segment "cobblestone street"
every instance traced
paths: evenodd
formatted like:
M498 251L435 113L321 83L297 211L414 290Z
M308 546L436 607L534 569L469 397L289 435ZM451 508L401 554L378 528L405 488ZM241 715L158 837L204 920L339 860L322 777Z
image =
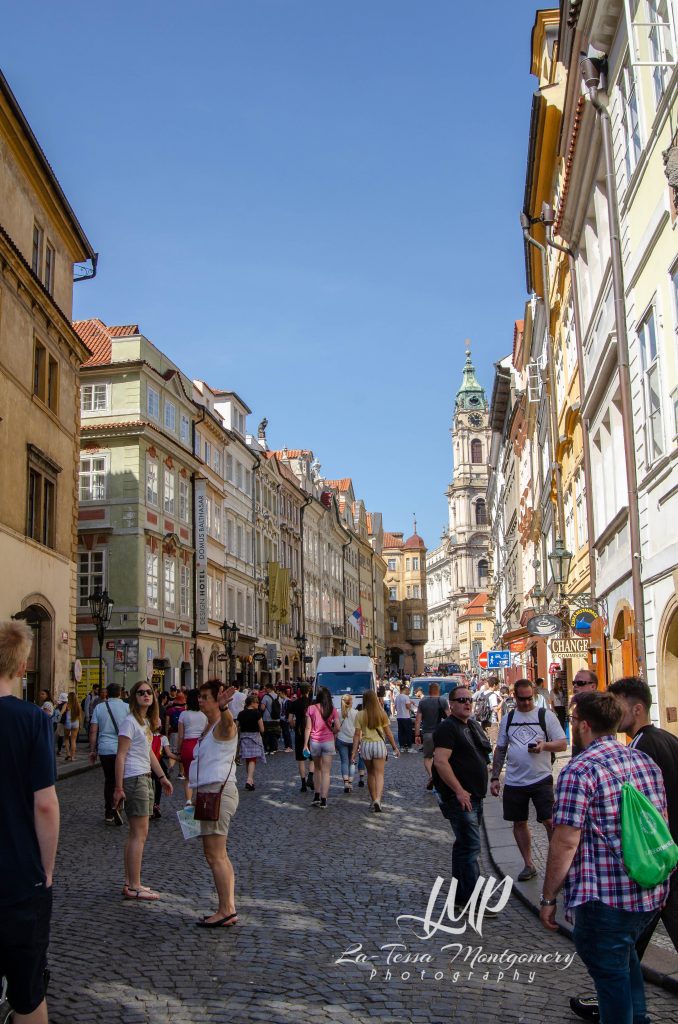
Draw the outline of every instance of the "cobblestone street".
M256 792L243 791L244 771L239 768L240 806L232 828L230 851L236 870L239 926L210 933L194 927L195 920L214 909L212 882L198 840L183 842L175 816L182 792L163 802L163 819L152 823L145 859L144 881L160 890L164 898L153 905L122 900L122 851L126 830L104 826L100 769L59 782L63 829L57 870L51 952L50 1008L52 1024L143 1024L270 1021L274 1022L404 1024L408 1022L563 1022L572 1020L567 997L592 988L578 959L567 966L574 949L566 937L547 935L514 896L497 918L484 920L482 937L469 929L461 936L437 934L425 942L415 936L416 924L395 922L398 914L423 915L437 873L449 884L451 837L433 796L424 791L422 759L416 754L387 762L386 809L380 817L369 813L366 788L345 797L334 779L327 813L311 809L309 797L300 794L293 757L281 753L258 771ZM501 964L469 962L480 947L484 956L503 953L561 954L561 963ZM678 998L648 985L652 1021L671 1022L678 1014ZM430 960L387 964L388 945L396 943L398 952L429 956ZM357 951L377 958L360 963L336 961L357 959Z

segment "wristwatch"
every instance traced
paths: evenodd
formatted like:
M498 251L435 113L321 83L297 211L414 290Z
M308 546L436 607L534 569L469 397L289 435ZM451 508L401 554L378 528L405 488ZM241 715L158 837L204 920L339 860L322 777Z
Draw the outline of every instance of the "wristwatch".
M555 906L557 903L557 898L550 899L546 899L542 894L539 900L539 904L541 907L548 906Z

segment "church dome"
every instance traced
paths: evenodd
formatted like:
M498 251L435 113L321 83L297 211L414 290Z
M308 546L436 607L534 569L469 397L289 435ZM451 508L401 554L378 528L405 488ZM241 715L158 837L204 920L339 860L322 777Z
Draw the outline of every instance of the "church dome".
M403 545L403 549L425 549L426 545L422 538L415 532Z

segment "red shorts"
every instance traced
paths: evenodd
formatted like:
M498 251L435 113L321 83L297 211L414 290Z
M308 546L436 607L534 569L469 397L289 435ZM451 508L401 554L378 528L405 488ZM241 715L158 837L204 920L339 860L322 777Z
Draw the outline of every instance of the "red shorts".
M188 779L190 766L193 759L193 755L194 749L198 741L198 737L194 739L184 739L181 746L180 752L180 756L185 777Z

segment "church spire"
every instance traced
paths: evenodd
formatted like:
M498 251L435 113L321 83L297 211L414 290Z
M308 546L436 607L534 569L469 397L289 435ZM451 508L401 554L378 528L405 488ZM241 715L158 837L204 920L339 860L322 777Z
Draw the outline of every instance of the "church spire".
M471 342L467 338L465 342L466 352L466 358L462 378L462 383L457 393L455 405L457 409L487 409L487 401L484 390L477 378L471 356Z

